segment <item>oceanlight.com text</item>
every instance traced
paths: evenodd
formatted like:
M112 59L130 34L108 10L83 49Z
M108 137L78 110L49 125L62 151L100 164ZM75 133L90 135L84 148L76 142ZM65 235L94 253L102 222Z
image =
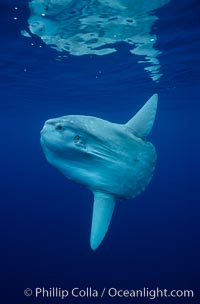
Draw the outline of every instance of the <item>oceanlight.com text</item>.
M28 297L34 297L39 299L44 298L52 298L64 300L68 298L110 298L114 299L125 298L133 299L144 298L151 300L154 300L158 298L170 298L174 299L175 298L179 299L184 298L194 298L195 295L193 290L177 290L175 289L171 290L165 289L161 289L157 286L154 290L147 287L140 289L121 289L113 287L95 288L90 286L84 287L86 288L75 287L71 289L67 288L54 287L46 288L46 287L26 288L24 291L24 295Z

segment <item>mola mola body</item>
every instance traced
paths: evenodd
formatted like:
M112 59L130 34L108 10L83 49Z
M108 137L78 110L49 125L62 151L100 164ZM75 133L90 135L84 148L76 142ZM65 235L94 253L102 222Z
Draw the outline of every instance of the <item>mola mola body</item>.
M157 108L157 94L154 94L146 103L134 117L125 124L120 124L112 123L96 117L76 115L70 115L47 120L41 132L41 144L45 155L48 162L64 174L64 176L86 186L94 193L94 202L92 222L90 242L92 249L96 249L102 241L108 229L115 205L116 200L133 198L145 189L152 177L156 162L156 152L154 147L146 138L153 126Z

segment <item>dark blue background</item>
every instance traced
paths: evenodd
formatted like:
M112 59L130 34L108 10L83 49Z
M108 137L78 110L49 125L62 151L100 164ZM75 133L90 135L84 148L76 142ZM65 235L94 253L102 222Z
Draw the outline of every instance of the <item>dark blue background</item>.
M157 12L159 19L152 31L159 37L156 46L162 53L159 58L163 75L159 83L152 82L149 76L137 62L139 58L130 54L125 44L118 44L119 51L114 54L100 57L96 56L68 57L58 61L54 60L59 54L42 43L37 37L28 39L20 35L20 30L26 29L29 13L27 1L6 1L0 0L1 35L0 68L1 89L0 94L1 162L0 221L1 244L0 249L1 294L0 304L49 303L151 303L151 300L118 299L110 300L81 299L64 301L53 299L47 301L24 297L23 290L28 287L33 288L37 286L70 288L76 286L83 288L89 286L96 288L115 286L124 289L150 288L193 289L196 293L195 299L158 299L155 303L198 303L200 285L199 274L200 237L199 220L200 213L199 172L200 138L199 134L200 106L199 100L200 68L199 56L200 52L200 1L174 1ZM93 252L89 246L89 241L92 207L92 194L86 189L67 180L46 162L41 149L39 139L39 132L45 120L52 117L70 114L83 114L97 116L114 122L125 123L155 91L159 94L159 105L155 125L149 138L157 148L158 160L155 174L151 183L143 194L131 201L118 203L109 231L104 241L97 251ZM15 5L20 9L14 10Z

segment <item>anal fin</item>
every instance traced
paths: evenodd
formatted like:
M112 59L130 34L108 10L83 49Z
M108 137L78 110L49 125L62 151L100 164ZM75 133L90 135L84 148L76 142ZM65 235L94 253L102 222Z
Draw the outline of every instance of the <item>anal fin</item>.
M115 199L112 195L100 192L94 192L94 201L93 210L92 223L90 241L91 248L94 250L98 247L104 238L109 226L111 220L115 205Z

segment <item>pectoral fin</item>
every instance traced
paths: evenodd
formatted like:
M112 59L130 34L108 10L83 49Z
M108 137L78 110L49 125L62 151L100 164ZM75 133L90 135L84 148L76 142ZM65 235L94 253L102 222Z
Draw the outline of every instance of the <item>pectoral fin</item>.
M109 226L111 220L115 205L115 198L111 195L99 192L94 192L94 201L93 210L92 223L90 241L91 248L94 250L98 247L104 238Z

